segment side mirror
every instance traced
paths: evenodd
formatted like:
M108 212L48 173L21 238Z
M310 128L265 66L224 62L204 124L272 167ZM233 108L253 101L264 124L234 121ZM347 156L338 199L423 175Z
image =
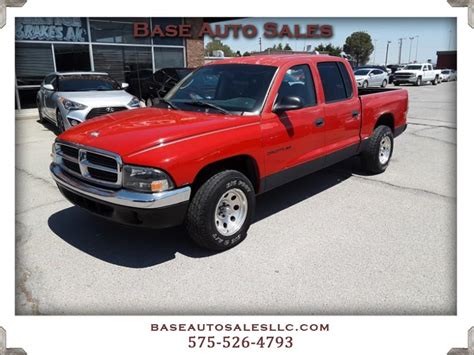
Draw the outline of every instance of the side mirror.
M301 98L297 96L283 96L278 100L273 109L274 114L275 113L279 113L287 111L300 109L303 108L303 103Z
M121 85L122 89L127 89L129 86L129 84L127 83L122 83Z
M51 84L44 84L43 87L46 90L50 91L54 91L55 89L53 85Z

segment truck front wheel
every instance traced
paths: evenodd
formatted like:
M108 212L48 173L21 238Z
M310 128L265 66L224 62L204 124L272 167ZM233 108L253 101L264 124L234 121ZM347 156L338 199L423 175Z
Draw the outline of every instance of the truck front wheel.
M216 174L210 178L198 189L189 206L185 224L190 236L199 245L210 250L223 251L232 248L245 239L252 220L255 209L255 192L252 184L246 176L236 170L226 170Z
M422 78L420 77L418 77L415 84L417 86L421 86L422 84Z
M376 128L365 149L361 154L361 160L364 168L368 173L377 174L384 172L388 166L393 153L394 139L392 131L389 127L381 125Z

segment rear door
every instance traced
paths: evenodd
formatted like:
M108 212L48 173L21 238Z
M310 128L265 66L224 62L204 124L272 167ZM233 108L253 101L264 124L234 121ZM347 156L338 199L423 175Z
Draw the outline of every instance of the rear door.
M381 86L383 81L385 78L384 72L381 70L377 69L373 71L374 77L374 86Z
M326 129L325 130L325 136L326 144L325 148L327 157L326 165L353 155L357 151L360 140L361 114L360 110L361 106L358 96L349 72L348 64L340 62L329 62L318 62L317 67L323 88L324 94L324 113Z

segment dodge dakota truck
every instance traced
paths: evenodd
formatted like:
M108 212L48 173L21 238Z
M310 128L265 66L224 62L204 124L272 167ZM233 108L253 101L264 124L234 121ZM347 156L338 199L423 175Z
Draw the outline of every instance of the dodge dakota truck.
M191 238L202 247L220 251L228 249L240 243L246 236L256 208L255 196L358 154L367 172L376 174L385 171L389 164L394 146L394 138L406 129L408 94L404 89L358 89L351 67L345 59L320 55L268 55L226 59L203 66L183 79L154 107L118 112L90 120L61 134L54 143L50 171L60 191L70 202L100 216L125 224L161 228L184 224Z

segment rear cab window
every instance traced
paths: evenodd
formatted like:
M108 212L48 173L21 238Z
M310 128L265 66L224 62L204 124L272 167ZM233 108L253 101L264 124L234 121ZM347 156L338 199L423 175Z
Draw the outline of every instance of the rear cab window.
M337 62L324 62L316 64L318 69L322 84L326 103L330 103L353 98L353 90L352 81L346 68L343 63Z

